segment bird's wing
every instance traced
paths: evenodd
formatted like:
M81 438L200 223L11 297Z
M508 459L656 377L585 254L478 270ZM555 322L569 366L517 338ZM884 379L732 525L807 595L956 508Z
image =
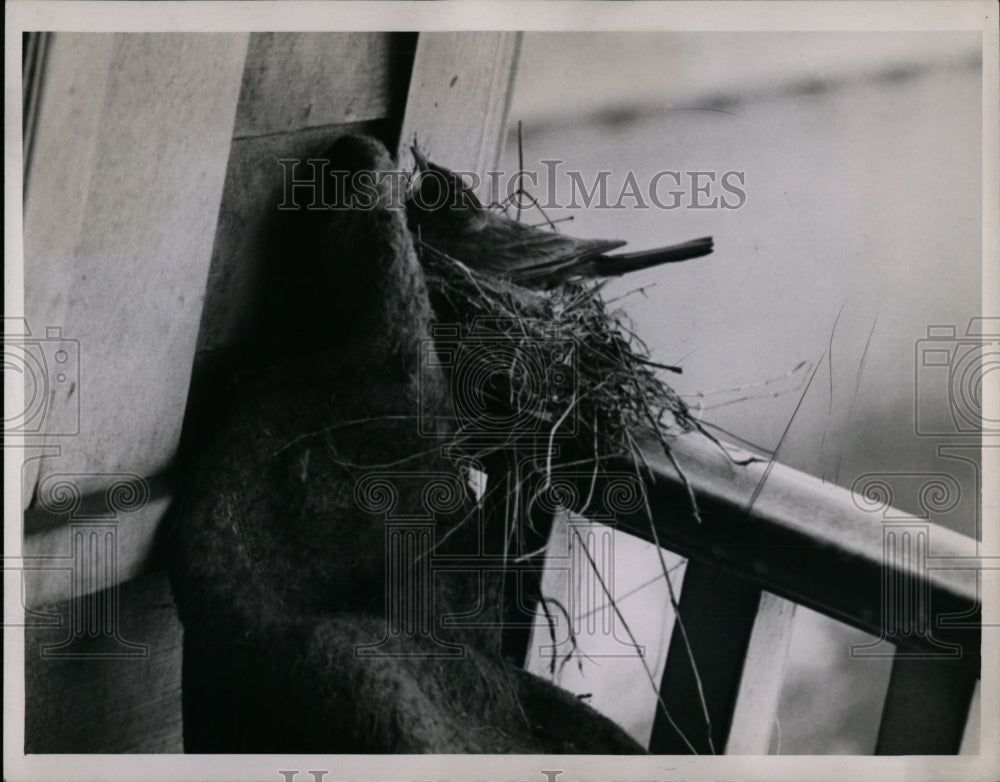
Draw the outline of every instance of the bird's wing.
M581 239L523 224L498 215L492 215L470 239L478 243L486 252L481 252L479 256L491 270L513 279L532 276L576 263L624 246L626 242L618 240Z

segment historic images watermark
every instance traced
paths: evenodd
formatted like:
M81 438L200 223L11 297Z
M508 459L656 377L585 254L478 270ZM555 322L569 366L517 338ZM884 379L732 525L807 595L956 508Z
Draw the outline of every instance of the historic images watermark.
M976 516L975 533L978 550L981 530L980 488L982 484L980 454L983 447L996 447L995 437L1000 434L1000 421L983 409L983 390L988 376L1000 370L1000 317L972 317L963 329L954 323L929 325L926 337L916 340L914 362L914 434L937 441L936 455L956 469L971 470L973 491L965 493L955 471L887 471L860 475L852 486L852 496L858 508L879 516L883 534L883 560L881 637L871 643L851 645L852 657L962 658L963 646L935 637L935 632L944 628L968 628L981 625L978 604L956 614L941 614L932 604L931 572L935 570L979 570L998 567L997 559L980 556L937 556L931 553L933 523L968 506Z
M869 643L851 645L850 653L853 658L885 657L892 658L902 656L913 659L957 658L962 656L961 646L934 638L934 634L930 572L934 561L930 553L931 517L956 509L962 497L960 483L952 476L943 472L880 472L861 475L852 485L852 498L859 509L881 516L883 548L881 610L881 637ZM900 511L896 506L901 500L916 501L919 511L912 513Z
M523 518L530 518L532 505L550 517L565 513L563 546L547 545L545 570L563 574L568 586L566 605L560 607L564 613L543 609L549 629L548 642L540 641L537 650L540 658L550 661L552 667L584 649L587 659L646 657L646 648L638 643L626 625L617 605L615 540L619 517L637 514L648 505L647 487L634 472L600 470L562 469L548 477L534 494L521 496ZM529 483L530 460L522 461L521 484Z
M916 342L914 393L915 433L923 437L975 437L1000 434L1000 420L983 409L983 390L986 376L1000 371L1000 317L973 317L961 331L955 324L931 325L927 327L927 337Z
M502 558L485 551L458 556L439 553L438 546L448 533L440 529L439 519L455 513L470 497L457 474L413 471L384 471L367 473L355 486L355 503L368 513L382 519L385 529L385 634L380 641L355 647L357 657L463 658L466 646L440 638L440 627L486 628L502 626L487 612L449 616L436 603L435 580L452 572L477 572L480 592L472 602L485 607L488 596L483 589L489 574L504 571L514 580L529 563L531 552L523 545L522 529L511 529L509 550ZM631 473L602 473L596 500L587 506L587 520L567 522L567 548L550 552L545 567L565 573L572 588L563 623L557 615L540 607L550 621L550 642L541 644L539 652L546 659L565 658L585 637L598 635L615 640L616 649L589 656L606 657L643 657L646 651L624 632L615 605L615 513L634 513L645 503L645 486ZM592 493L593 473L562 473L529 497L526 489L520 500L525 506L535 503L550 515L580 506L585 494ZM421 640L421 644L402 650L394 641L402 637ZM420 508L400 503L401 497L420 497ZM465 522L484 525L485 519L477 512ZM518 516L521 526L530 523L526 506Z
M438 620L441 607L436 605L435 576L442 568L441 559L434 556L439 541L438 518L458 512L467 497L466 489L457 473L394 470L368 472L355 483L354 502L365 512L382 520L385 528L385 634L378 642L356 646L354 652L357 657L375 657L463 658L466 653L465 646L440 638ZM393 642L401 636L422 641L420 645L401 649Z
M19 379L23 386L23 403L3 411L3 436L5 445L11 445L13 440L42 436L71 436L79 433L80 418L79 414L80 346L78 340L66 338L60 326L50 326L38 333L33 332L26 319L4 317L3 322L3 372ZM59 415L52 414L57 406Z
M543 171L525 170L489 170L484 175L467 171L451 172L460 178L467 191L488 193L487 202L548 210L571 209L628 210L733 210L742 208L747 202L747 179L744 171L686 170L665 168L644 173L603 170L587 173L565 167L562 160L542 160ZM433 168L414 174L403 171L331 170L329 160L284 158L277 161L282 173L282 193L278 210L362 210L374 208L382 193L392 193L388 207L402 208L407 200L426 210L467 207L462 190L451 186L447 172ZM421 187L412 187L419 177Z
M282 782L340 782L336 777L330 776L331 771L325 770L278 770ZM540 778L528 780L512 780L512 782L562 782L559 778L564 772L560 770L540 770Z
M119 528L121 517L142 512L150 501L150 487L142 477L129 473L80 473L46 472L40 476L26 469L38 459L60 456L62 449L59 439L80 434L80 408L81 350L79 341L66 336L59 325L33 330L24 317L4 318L3 364L7 381L20 385L23 392L20 402L5 408L3 420L4 446L24 453L22 488L33 498L24 518L34 515L36 528L51 529L66 527L68 546L65 552L3 556L4 586L20 597L20 609L6 617L4 625L39 629L63 627L66 631L62 641L40 645L42 658L131 658L148 656L148 647L125 639L121 633L118 597ZM56 592L67 597L60 612L52 613L29 600L32 587L42 588L43 593L52 595L51 587L57 582L69 587Z

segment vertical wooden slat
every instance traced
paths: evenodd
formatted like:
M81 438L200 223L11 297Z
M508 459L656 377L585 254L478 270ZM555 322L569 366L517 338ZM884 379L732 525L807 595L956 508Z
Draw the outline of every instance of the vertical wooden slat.
M977 679L971 672L950 658L914 658L898 654L894 659L875 751L876 755L928 754L933 755L957 754L960 748Z
M765 591L762 596L747 651L725 754L767 755L771 753L771 741L790 644L795 613L795 604Z
M313 33L256 33L251 35L234 133L235 138L254 137L347 123L355 123L393 116L398 123L412 60L412 35L380 32L364 33L317 32Z
M679 618L672 634L659 694L677 729L659 709L653 724L649 748L653 754L687 754L691 752L690 743L698 754L721 754L725 748L744 664L761 598L761 590L748 581L732 576L715 565L689 560L684 578L679 607ZM683 627L691 650L685 646Z
M247 35L129 35L56 33L51 38L34 128L25 207L25 312L33 336L50 362L62 340L77 347L68 365L48 364L47 404L37 433L53 455L25 469L25 503L43 478L62 473L78 492L95 491L116 471L152 474L169 462L178 438L247 42ZM49 602L73 588L73 599L51 607L63 624L25 630L26 751L32 752L180 751L180 632L163 572L119 585L148 561L153 528L167 501L161 497L144 509L142 524L109 522L93 558L82 563L70 557L70 530L26 517L25 568L43 567L29 576L28 603ZM101 621L114 621L125 654L107 655L107 626L96 637L74 635L73 611L101 609ZM93 583L106 588L85 597Z
M400 137L399 160L401 167L408 168L414 163L409 148L416 137L424 151L432 158L453 169L482 174L496 165L505 131L520 45L520 33L504 32L462 32L458 33L422 33L419 37L404 120Z
M409 145L418 140L424 152L447 167L484 176L486 171L495 166L505 134L521 38L520 33L488 32L432 33L419 34L399 143L398 158L401 169L408 169L414 164ZM524 578L517 572L507 582L507 619L514 625L503 637L503 653L510 659L524 662L530 640L533 617L519 605L535 598L540 572ZM498 475L490 480L489 491L495 493L499 482L501 491L508 478ZM494 472L503 473L499 463Z
M46 339L45 327L59 326L62 333L47 338L77 341L80 360L51 378L45 424L46 443L60 446L60 457L42 460L39 479L54 472L92 476L92 490L102 486L101 473L127 471L151 476L169 464L178 441L247 44L245 34L162 34L55 35L41 108L26 216L25 245L26 310L31 327Z

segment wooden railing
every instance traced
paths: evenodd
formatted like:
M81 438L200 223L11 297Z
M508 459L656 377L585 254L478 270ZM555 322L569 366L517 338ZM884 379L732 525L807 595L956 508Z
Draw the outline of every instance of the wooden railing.
M748 454L727 445L728 452L698 434L688 434L671 442L673 453L697 499L701 522L692 515L687 485L657 443L647 445L645 459L652 473L647 485L655 532L644 509L618 517L619 528L689 557L679 609L696 663L709 673L702 677L716 751L766 753L788 643L791 614L776 596L807 607L873 635L878 645L852 651L858 657L895 657L876 749L876 754L951 754L959 749L980 664L980 616L977 545L973 539L787 467L763 459L742 465ZM686 735L703 751L708 751L705 720L680 632L674 632L660 695ZM653 752L682 751L676 731L661 718L655 723L650 747Z

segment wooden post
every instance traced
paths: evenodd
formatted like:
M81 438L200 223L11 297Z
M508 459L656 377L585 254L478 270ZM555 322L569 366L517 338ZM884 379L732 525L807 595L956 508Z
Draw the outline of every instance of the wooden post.
M417 139L426 155L453 169L481 175L496 165L504 137L520 46L521 34L512 32L463 32L459 33L422 33L419 38L400 138L399 163L404 170L414 165L409 146Z
M123 475L153 476L170 464L178 443L244 63L247 34L54 34L47 49L32 137L24 222L26 343L41 359L35 390L42 402L34 419L26 422L25 442L40 444L50 456L28 460L22 473L25 506L37 491L37 505L26 513L23 570L34 570L26 580L28 606L56 603L48 614L30 614L25 637L26 750L30 752L176 751L180 750L179 629L164 573L122 584L147 565L156 524L168 501L161 495L129 514L67 519L55 511L69 486L86 512L89 495L110 487ZM51 617L62 620L61 625L36 621Z
M899 655L894 659L875 750L876 755L933 755L958 754L961 744L977 679L975 674L957 664L955 660L930 656L923 658Z
M421 33L418 40L405 113L399 139L398 159L400 167L405 170L414 166L410 146L416 140L428 156L457 171L474 173L482 177L496 165L504 138L520 44L520 33L502 32L464 32L460 33ZM524 661L531 633L531 618L518 608L523 601L520 572L515 572L507 582L508 619L516 626L503 636L504 655L513 660ZM487 496L495 498L507 479L502 468L494 468Z
M725 750L726 754L761 755L772 754L772 738L790 645L795 614L795 604L765 591L762 596L745 658L741 680Z
M247 43L247 35L93 34L57 33L50 46L35 139L25 215L26 316L34 339L71 344L68 361L48 372L42 433L46 444L58 447L60 456L41 460L38 481L52 473L76 473L83 491L102 489L104 473L131 472L151 476L168 466L179 438Z
M649 745L650 752L657 754L687 754L693 748L700 754L721 754L725 748L745 660L760 603L761 591L751 583L735 576L709 563L689 561L684 575L677 619L671 639L659 694L671 719L659 708L656 714Z

